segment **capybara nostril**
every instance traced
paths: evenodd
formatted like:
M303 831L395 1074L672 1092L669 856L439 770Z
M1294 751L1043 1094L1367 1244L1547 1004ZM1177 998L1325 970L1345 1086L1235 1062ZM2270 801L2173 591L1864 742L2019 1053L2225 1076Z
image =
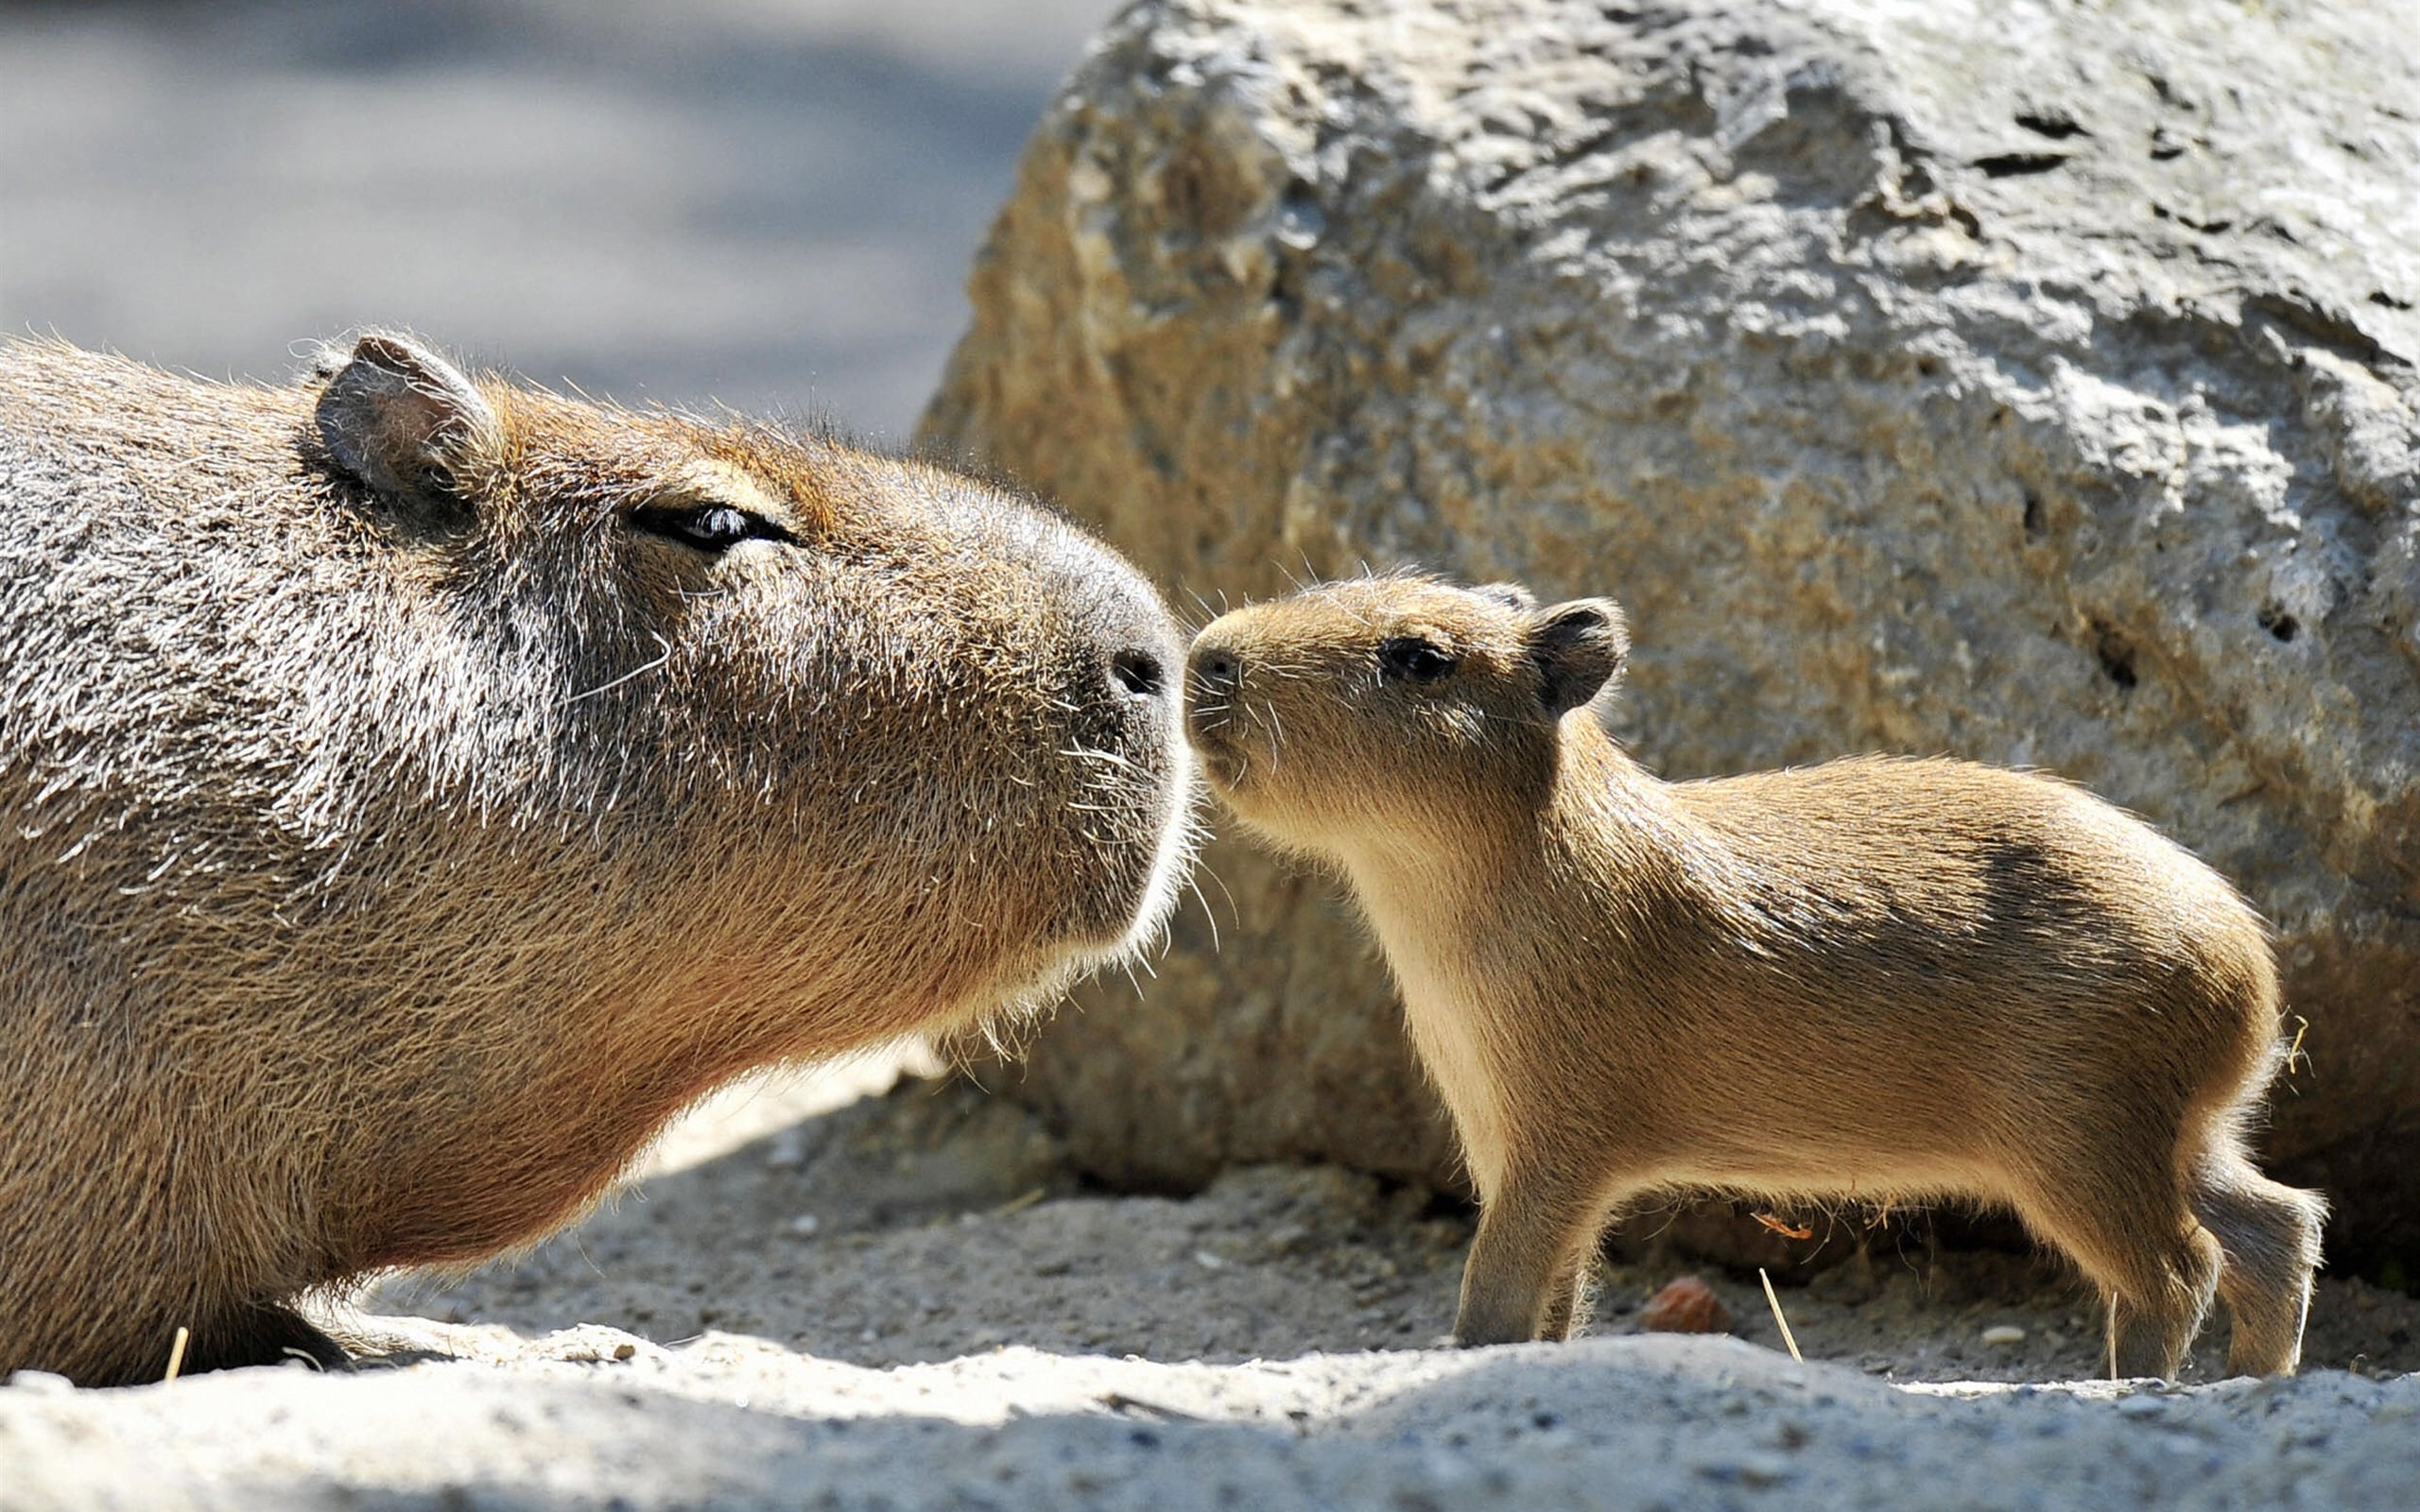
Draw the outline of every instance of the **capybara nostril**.
M1126 694L1144 697L1156 696L1164 690L1166 683L1162 663L1158 656L1150 650L1137 647L1119 652L1111 661L1112 679Z
M1233 694L1240 680L1242 667L1239 656L1226 646L1197 646L1189 660L1189 674L1199 697L1219 697Z

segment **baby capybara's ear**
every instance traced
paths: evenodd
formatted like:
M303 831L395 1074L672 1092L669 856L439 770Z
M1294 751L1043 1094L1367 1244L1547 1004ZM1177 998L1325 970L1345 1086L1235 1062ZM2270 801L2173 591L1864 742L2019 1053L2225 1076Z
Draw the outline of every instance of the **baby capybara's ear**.
M1528 642L1530 659L1539 674L1542 702L1549 717L1556 717L1593 699L1618 672L1629 646L1625 619L1618 606L1610 599L1589 598L1564 602L1537 610L1529 616Z
M1475 586L1470 591L1477 595L1493 600L1508 609L1525 613L1537 609L1537 599L1525 586L1511 582L1493 582Z
M478 496L497 459L501 430L493 411L465 374L419 343L394 334L370 333L357 337L348 356L330 349L320 362L327 378L314 413L318 434L336 468L389 500L469 504Z

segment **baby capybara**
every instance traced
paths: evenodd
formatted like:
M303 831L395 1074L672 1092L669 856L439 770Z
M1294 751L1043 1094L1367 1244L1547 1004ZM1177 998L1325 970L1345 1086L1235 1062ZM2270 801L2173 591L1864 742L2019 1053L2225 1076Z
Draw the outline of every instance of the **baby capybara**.
M1253 831L1340 869L1359 900L1401 986L1414 1047L1450 1110L1483 1204L1455 1332L1467 1345L1565 1336L1600 1232L1630 1204L1657 1190L1713 1189L1782 1199L1972 1198L2010 1206L2109 1297L2115 1369L2172 1376L2217 1292L2234 1315L2231 1371L2283 1372L2295 1368L2325 1211L2320 1197L2264 1178L2244 1142L2280 1061L2278 985L2260 919L2225 881L2146 825L2062 781L1952 761L1866 759L1711 781L1663 782L1624 754L1598 715L1628 648L1621 612L1601 598L1540 607L1524 592L1399 576L1338 583L1225 615L1201 631L1189 653L1188 730L1215 789Z

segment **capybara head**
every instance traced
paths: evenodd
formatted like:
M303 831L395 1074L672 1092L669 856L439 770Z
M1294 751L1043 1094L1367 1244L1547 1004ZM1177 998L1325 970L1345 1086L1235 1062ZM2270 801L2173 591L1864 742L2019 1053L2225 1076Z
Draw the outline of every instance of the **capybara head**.
M1212 785L1237 816L1271 841L1298 849L1328 850L1362 835L1426 835L1459 795L1544 794L1554 771L1557 722L1610 687L1628 645L1621 611L1609 600L1591 598L1541 607L1527 591L1509 584L1462 589L1431 578L1403 576L1341 581L1223 615L1200 632L1187 658L1187 730Z
M31 1365L98 1382L157 1374L176 1326L191 1327L190 1366L273 1359L303 1336L285 1299L375 1265L476 1262L573 1217L684 1102L747 1069L981 1023L1138 946L1164 916L1187 850L1190 762L1178 727L1182 644L1156 593L1117 556L1034 504L942 469L766 425L580 403L458 369L409 338L375 333L329 350L302 384L273 389L201 383L47 342L0 346L0 1097L17 1130L0 1141L0 1371Z
M651 900L666 929L648 948L824 992L849 975L852 1011L893 1031L958 1018L1054 987L1065 973L1115 955L1163 914L1181 855L1187 760L1174 726L1181 645L1155 592L1122 559L1050 513L958 474L752 423L601 408L463 374L408 339L373 334L323 359L311 430L332 471L353 483L340 498L406 596L451 631L427 677L465 679L456 726L420 750L446 800L510 828L640 840L670 890Z

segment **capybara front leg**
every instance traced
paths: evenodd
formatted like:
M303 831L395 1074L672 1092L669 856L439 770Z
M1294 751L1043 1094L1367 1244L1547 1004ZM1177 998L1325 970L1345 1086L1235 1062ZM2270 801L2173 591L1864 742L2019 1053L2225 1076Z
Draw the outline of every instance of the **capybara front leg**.
M1538 1338L1552 1341L1567 1340L1586 1328L1594 1300L1591 1290L1596 1269L1596 1246L1592 1242L1568 1264L1553 1287L1540 1323Z
M181 1368L186 1374L249 1366L280 1365L300 1357L323 1369L345 1369L352 1364L349 1354L337 1341L286 1306L252 1306L193 1333Z
M1511 1180L1486 1200L1465 1272L1455 1332L1455 1343L1466 1347L1561 1337L1569 1325L1578 1282L1576 1251L1594 1232L1587 1203L1530 1180Z

